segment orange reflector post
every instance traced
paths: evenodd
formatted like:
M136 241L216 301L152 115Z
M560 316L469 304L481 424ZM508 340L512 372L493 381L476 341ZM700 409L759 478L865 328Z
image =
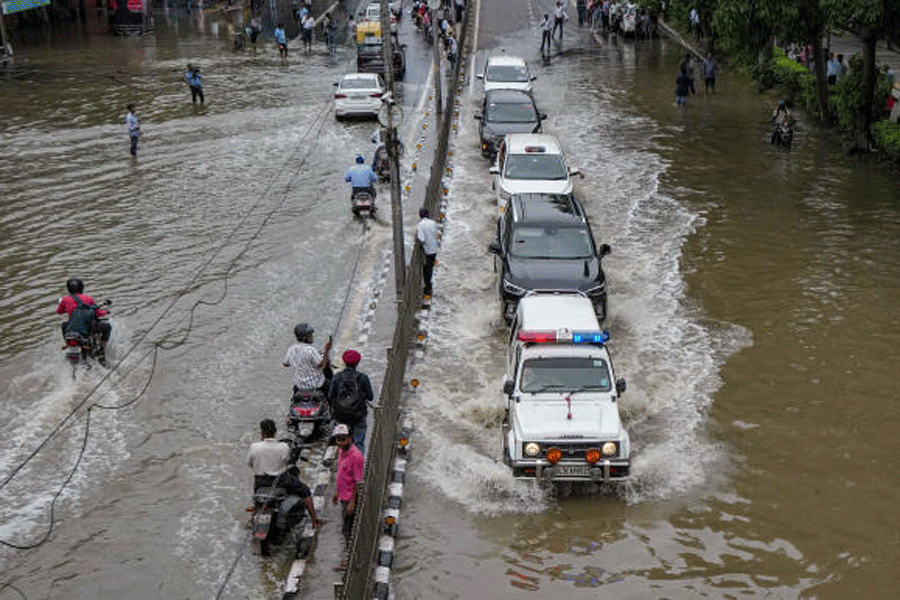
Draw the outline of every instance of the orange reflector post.
M562 451L558 448L551 448L546 452L546 457L548 461L555 464L562 458Z
M419 380L415 378L413 378L412 380L411 378L410 384L414 387L418 387L419 383Z
M396 521L395 517L388 515L390 516L386 516L384 520L385 524L389 526L393 525Z
M403 448L407 447L409 442L409 439L405 437L401 437L398 441L399 446Z

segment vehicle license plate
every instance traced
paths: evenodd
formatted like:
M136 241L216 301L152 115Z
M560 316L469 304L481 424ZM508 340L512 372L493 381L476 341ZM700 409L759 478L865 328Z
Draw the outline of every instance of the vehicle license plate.
M557 465L553 471L553 477L583 477L587 478L591 476L591 467L587 465Z
M309 436L313 432L314 428L314 424L309 422L304 422L299 425L298 430L299 435L304 436Z
M259 513L254 516L254 525L265 525L269 523L271 519L271 513Z

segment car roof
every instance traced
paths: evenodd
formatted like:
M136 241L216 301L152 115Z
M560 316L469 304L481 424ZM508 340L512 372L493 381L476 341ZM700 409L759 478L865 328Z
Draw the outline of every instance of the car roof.
M347 73L342 76L342 80L361 79L378 79L378 73L358 73Z
M592 302L589 298L581 294L568 293L533 293L521 298L518 309L521 317L519 324L520 329L531 331L555 331L563 328L571 330L599 330L599 326Z
M512 55L500 54L502 55L495 55L487 57L487 65L502 65L519 66L526 65L526 61L520 57Z
M549 134L527 134L517 133L515 134L507 134L505 143L507 152L515 154L522 154L526 152L526 147L542 147L545 154L562 154L559 144L555 137Z
M526 101L533 104L533 97L523 90L519 89L501 88L489 89L485 94L486 100L497 102L519 102Z
M587 225L586 219L583 208L575 196L570 194L534 193L513 194L510 200L513 220L517 222L566 225L572 226Z

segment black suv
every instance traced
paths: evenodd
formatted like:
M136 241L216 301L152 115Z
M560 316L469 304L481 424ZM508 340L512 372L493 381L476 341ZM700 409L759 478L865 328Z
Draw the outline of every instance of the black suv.
M384 68L383 51L381 43L366 43L357 45L357 72L364 73L376 73L384 75ZM393 55L393 73L395 81L401 81L405 78L406 68L406 44L399 44L395 39L392 45Z
M581 291L590 298L600 321L605 319L607 311L607 296L605 276L600 260L611 252L609 244L601 244L598 253L583 207L572 194L523 193L511 195L497 226L497 240L488 246L489 251L496 255L495 262L500 262L500 279L499 292L503 314L508 322L513 318L519 300L529 291Z
M481 112L474 115L475 119L480 121L479 129L482 156L493 158L497 153L500 143L505 135L511 133L541 133L542 121L546 119L547 115L539 112L531 95L524 91L515 89L490 89L484 95Z

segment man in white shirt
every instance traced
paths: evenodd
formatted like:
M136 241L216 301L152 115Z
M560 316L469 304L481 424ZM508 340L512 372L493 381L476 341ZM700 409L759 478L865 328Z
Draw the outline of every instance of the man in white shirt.
M321 353L312 344L313 340L314 328L304 322L295 326L294 331L297 342L288 349L282 366L293 369L294 394L299 390L320 389L327 394L330 383L331 370L328 355L333 341L330 336Z
M417 239L422 246L425 257L423 265L423 294L429 298L432 294L432 276L438 248L437 235L437 223L433 220L429 218L429 211L425 208L421 208L419 212L420 220L417 226Z

